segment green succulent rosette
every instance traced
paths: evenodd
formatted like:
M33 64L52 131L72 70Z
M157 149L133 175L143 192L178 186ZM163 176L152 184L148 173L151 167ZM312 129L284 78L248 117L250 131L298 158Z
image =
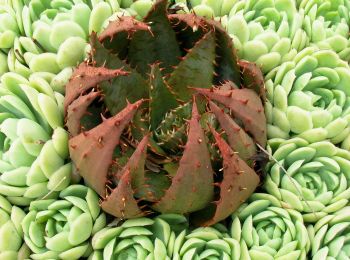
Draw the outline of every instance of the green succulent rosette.
M68 144L68 134L63 127L63 95L52 90L49 83L50 76L42 73L34 73L28 79L15 73L10 72L1 76L0 102L0 194L6 197L13 205L28 206L32 200L44 197L49 198L56 198L58 193L69 185L72 180L72 166L69 161Z
M30 251L29 249L23 241L23 231L21 225L22 220L25 216L25 212L21 208L14 206L4 197L0 195L0 259L5 260L10 260L25 259L29 257Z
M296 1L298 9L304 9L306 14L320 17L324 17L328 21L334 24L338 23L345 19L347 23L349 23L350 13L350 2L347 0L298 0Z
M252 195L248 203L243 204L239 210L233 214L232 219L231 236L234 240L239 241L239 250L232 259L250 260L271 259L285 259L292 260L306 259L310 248L310 241L306 227L304 225L303 219L300 213L292 209L282 208L279 202L275 198L267 194L257 193Z
M233 40L234 45L238 48L238 55L242 58L255 63L260 67L264 73L267 73L284 62L293 59L295 55L309 44L309 38L305 31L302 29L300 24L295 25L289 23L287 14L283 13L282 19L280 23L276 25L275 21L270 21L266 27L260 21L254 20L247 22L243 15L240 14L236 14L228 18L226 28ZM294 21L298 21L299 17L295 16Z
M145 217L127 220L121 224L116 222L110 224L95 234L92 239L92 246L94 250L89 257L90 260L127 259L145 259L149 260L156 259L170 259L173 254L177 237L180 233L188 227L187 219L183 216L174 214L164 214L153 219Z
M348 206L338 211L328 215L322 218L314 225L308 227L309 235L312 241L311 246L311 253L310 259L315 260L330 260L337 259L342 260L349 259L350 255L350 245L349 241L350 227L350 207Z
M299 138L292 138L291 140L278 142L275 140L270 142L272 149L272 155L275 161L270 163L268 174L265 179L264 188L267 192L275 197L280 203L281 207L294 209L302 214L305 222L315 222L324 217L343 208L349 203L350 193L350 155L349 151L338 148L330 142L324 141L313 143L309 143L303 139Z
M114 226L111 224L95 234L92 240L92 244L94 251L88 258L92 260L113 259L145 259L149 260L168 259L178 260L183 259L237 259L233 257L239 252L239 243L230 237L229 232L225 226L221 224L217 224L211 227L202 227L191 230L188 229L189 224L184 216L173 214L162 214L153 219L145 218L130 219L121 224Z
M268 125L268 135L269 139L278 138L287 139L291 137L298 136L305 139L310 143L329 139L334 144L336 144L345 149L349 149L350 141L349 135L350 131L349 124L350 103L348 83L350 79L350 70L348 64L341 60L337 54L330 50L321 50L314 47L308 47L297 54L292 61L286 62L268 73L266 77L266 85L268 101L266 102L265 109Z
M223 259L227 260L232 259L241 259L238 258L240 250L238 241L230 237L229 230L223 225L219 223L214 226L210 227L202 227L189 231L184 231L176 238L175 243L174 252L171 259L181 260L179 259Z
M80 257L87 257L92 250L89 239L106 225L106 216L100 209L98 196L94 191L82 185L72 185L60 192L59 199L49 199L33 201L30 205L29 212L23 219L21 223L24 235L24 240L33 253L30 255L31 259L80 259Z

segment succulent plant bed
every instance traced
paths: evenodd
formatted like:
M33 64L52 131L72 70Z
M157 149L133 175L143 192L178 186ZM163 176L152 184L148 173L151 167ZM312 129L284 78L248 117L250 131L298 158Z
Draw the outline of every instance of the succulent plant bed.
M350 44L349 40L350 0L52 0L0 0L0 259L107 259L210 259L255 260L350 259Z

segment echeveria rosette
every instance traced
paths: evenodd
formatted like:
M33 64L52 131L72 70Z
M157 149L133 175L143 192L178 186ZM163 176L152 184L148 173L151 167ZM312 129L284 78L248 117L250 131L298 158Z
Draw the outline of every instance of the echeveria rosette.
M308 226L308 230L311 241L311 246L310 259L315 260L337 259L341 260L345 259L349 259L350 255L350 245L349 241L350 227L350 207L348 206L338 211L328 215L322 218L317 222L313 225Z
M310 240L302 217L300 213L292 209L282 208L278 201L269 194L256 193L251 196L248 203L244 203L232 217L231 237L235 240L239 242L239 250L233 259L249 259L253 260L266 259L291 259L296 260L307 259L307 255L310 249Z
M142 22L126 15L113 22L97 37L93 34L91 38L92 49L90 58L78 66L66 87L65 108L67 126L71 136L69 143L70 154L76 168L88 186L93 187L103 199L101 206L107 212L119 218L133 218L145 215L151 210L163 213L192 214L193 218L205 225L209 225L225 219L253 192L259 181L253 169L257 148L255 143L266 146L266 124L262 103L265 95L261 71L254 64L238 60L228 35L218 23L190 14L170 14L166 11L168 1L158 0ZM218 132L225 132L226 137ZM136 86L131 90L130 85Z
M332 50L338 53L339 57L344 60L348 61L350 57L349 36L349 5L348 1L331 1L327 0L325 1L314 0L310 1L301 1L301 3L297 3L300 11L304 12L303 22L302 20L303 26L302 27L308 35L310 41L310 45L317 45L319 48L324 49Z
M162 214L153 219L147 218L139 218L128 220L114 228L111 224L95 234L92 240L92 244L94 251L89 258L94 260L111 259L171 259L175 260L186 259L235 259L236 251L239 250L239 243L230 237L229 232L225 226L221 224L217 224L211 227L202 227L190 230L188 221L184 216L173 214Z
M31 201L46 196L50 198L57 196L58 192L68 186L71 182L72 168L68 158L68 134L63 127L63 96L59 93L52 90L44 74L32 74L29 80L15 73L10 72L1 76L0 112L1 116L0 134L1 138L0 183L0 193L15 205L28 206Z
M269 23L269 26L264 27L260 22L256 21L247 22L242 15L236 14L227 19L226 28L233 40L234 45L238 47L238 55L242 58L255 63L260 67L264 73L267 73L284 62L293 59L295 55L309 44L309 39L305 31L303 31L299 24L295 26L290 25L287 14L283 12L282 21L277 27L273 21ZM293 21L297 21L296 17Z
M309 37L310 41L310 46L315 45L321 49L329 50L333 50L338 54L340 58L348 62L350 58L349 25L343 18L342 22L333 25L326 21L323 16L316 18L318 19L313 20L309 16L305 16L310 19L305 20L304 25L304 29L307 33Z
M335 146L331 143L327 141L318 142L310 144L303 139L299 138L293 138L289 140L277 142L276 140L271 141L272 149L272 156L279 163L271 162L268 168L269 170L265 180L264 189L270 194L280 201L281 207L294 209L302 214L305 222L315 222L331 213L336 212L348 204L350 196L350 153Z
M349 22L350 14L349 9L350 11L350 4L348 0L335 0L337 1L329 0L297 0L296 2L298 9L304 9L307 14L311 16L318 17L324 17L326 21L328 21L334 24L340 23L344 18L348 24Z
M89 239L106 225L106 216L100 209L98 195L92 190L82 185L72 185L60 192L59 199L46 199L33 201L30 205L29 212L23 219L21 223L24 235L24 240L32 252L31 259L80 259L80 257L86 257L91 253L92 249Z
M29 257L30 251L29 249L23 241L23 231L21 225L21 223L25 216L25 212L21 208L14 206L4 197L0 195L0 259L9 260L26 259Z
M350 70L348 64L341 60L337 54L330 50L320 50L315 47L308 47L296 55L293 60L284 63L270 72L266 77L266 84L268 100L265 105L265 109L268 125L268 136L270 139L275 138L280 138L287 139L294 136L299 136L305 139L309 142L315 142L328 139L333 143L338 145L345 149L349 149L350 143L349 133L350 93L348 87L348 83L350 79Z
M94 250L88 258L92 260L113 259L138 259L142 260L149 259L173 259L172 257L178 235L184 230L186 230L189 224L187 220L184 216L173 214L163 214L152 219L150 218L139 218L127 220L121 224L113 226L113 222L95 234L92 239L92 246Z
M239 256L240 249L239 248L239 242L230 237L229 231L224 225L220 224L216 224L215 226L207 227L202 227L192 230L187 231L185 230L180 233L175 240L173 252L171 260L172 259L176 260L185 259L240 259L236 257Z

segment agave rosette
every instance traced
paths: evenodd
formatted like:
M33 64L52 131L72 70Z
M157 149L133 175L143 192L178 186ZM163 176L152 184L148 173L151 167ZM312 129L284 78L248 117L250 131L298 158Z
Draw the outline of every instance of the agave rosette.
M264 188L268 193L272 195L281 202L281 206L285 208L292 208L302 213L305 222L316 222L321 218L339 210L348 204L350 196L350 177L349 173L350 165L349 161L350 157L350 153L346 150L338 148L328 141L317 142L311 144L300 138L295 138L285 141L271 143L272 149L272 155L275 161L270 163L268 167L269 171L265 181Z
M207 218L207 224L219 221L228 216L257 186L259 179L253 169L256 150L255 141L265 147L266 138L265 119L259 95L264 96L261 73L255 66L246 62L238 62L229 37L219 25L191 14L166 15L167 1L158 1L141 23L130 17L122 17L111 23L99 37L102 45L92 37L92 58L86 63L82 63L75 71L66 89L65 105L67 126L72 137L69 142L70 153L76 168L87 184L103 197L102 208L113 216L129 218L146 214L139 206L165 213L182 213L199 212L199 220ZM216 184L214 172L220 175L222 167L223 179ZM228 141L217 133L224 130ZM226 109L230 109L237 122L228 114ZM216 201L209 209L205 209L212 201ZM215 184L220 188L214 193ZM90 112L90 116L84 116L86 111ZM208 216L202 219L204 212Z

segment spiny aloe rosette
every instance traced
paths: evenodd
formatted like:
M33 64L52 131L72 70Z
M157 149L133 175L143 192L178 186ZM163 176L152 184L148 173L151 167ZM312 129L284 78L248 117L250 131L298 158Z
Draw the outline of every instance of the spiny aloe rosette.
M167 1L157 1L143 21L139 22L130 17L123 17L112 23L99 36L102 45L92 36L92 58L78 67L66 87L65 105L67 126L72 137L69 142L71 157L78 171L88 185L96 190L103 199L102 208L112 215L123 218L134 218L148 213L150 209L164 213L196 213L199 223L208 225L224 219L238 207L254 190L260 181L253 169L257 152L255 142L265 147L266 139L265 117L260 97L264 99L263 79L259 70L252 64L237 60L230 38L218 24L192 15L168 15L166 11Z

